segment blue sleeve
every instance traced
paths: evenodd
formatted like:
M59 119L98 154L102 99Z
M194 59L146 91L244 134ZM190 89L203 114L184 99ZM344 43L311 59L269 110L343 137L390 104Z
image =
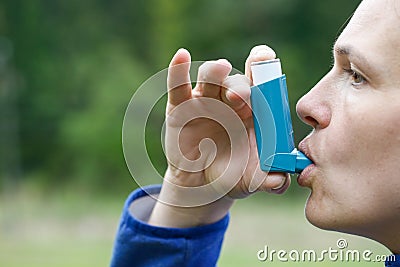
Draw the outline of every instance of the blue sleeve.
M188 228L165 228L153 226L146 223L146 215L142 216L135 216L136 214L132 209L132 202L139 203L142 209L145 205L147 216L151 213L155 200L151 199L148 195L158 194L160 190L161 186L157 185L135 190L128 198L124 206L122 215L116 236L111 264L112 267L136 266L135 267L149 266L153 267L158 266L168 267L169 266L215 266L220 253L224 235L228 225L229 219L228 215L219 221L212 224L198 227ZM149 201L152 202L149 206Z
M397 254L389 256L385 263L385 266L387 267L391 266L389 267L400 267L400 254Z

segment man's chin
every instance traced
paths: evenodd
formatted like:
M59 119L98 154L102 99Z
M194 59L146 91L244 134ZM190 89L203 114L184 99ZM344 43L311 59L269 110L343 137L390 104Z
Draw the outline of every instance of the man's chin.
M338 225L339 221L335 218L334 219L333 214L326 209L322 209L322 208L318 206L312 198L312 193L311 193L307 200L305 207L305 214L306 218L308 221L310 223L314 226L324 230L335 231L340 231Z

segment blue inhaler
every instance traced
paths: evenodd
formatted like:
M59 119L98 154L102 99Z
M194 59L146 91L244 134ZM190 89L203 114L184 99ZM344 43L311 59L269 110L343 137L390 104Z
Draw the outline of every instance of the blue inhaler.
M296 149L294 145L294 139L288 97L286 81L286 76L282 75L281 64L279 59L265 61L252 63L251 67L254 85L251 89L251 102L257 146L261 170L269 172L299 173L312 163L304 154Z

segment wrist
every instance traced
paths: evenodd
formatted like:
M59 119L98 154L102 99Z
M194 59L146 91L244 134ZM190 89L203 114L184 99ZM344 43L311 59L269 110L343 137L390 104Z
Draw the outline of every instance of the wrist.
M228 213L230 208L234 202L233 198L225 197L211 203L205 205L194 207L181 207L175 206L159 201L157 201L149 218L148 224L155 226L173 228L186 228L200 226L214 223L225 217Z
M208 196L207 191L201 191L201 188L204 184L205 179L204 172L195 172L193 173L182 171L171 166L169 166L165 174L164 181L157 201L149 218L148 223L155 226L175 228L184 228L193 227L210 224L221 220L228 212L234 201L235 200L226 195L209 203L205 198ZM195 189L199 189L200 193Z

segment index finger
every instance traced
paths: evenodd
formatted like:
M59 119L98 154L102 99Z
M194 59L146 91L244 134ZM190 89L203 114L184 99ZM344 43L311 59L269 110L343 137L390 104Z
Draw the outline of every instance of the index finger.
M185 101L191 98L192 93L191 92L192 89L191 84L189 71L190 69L191 57L189 52L185 49L181 48L176 52L171 61L168 70L167 82L168 88L168 102L173 105L176 106Z

